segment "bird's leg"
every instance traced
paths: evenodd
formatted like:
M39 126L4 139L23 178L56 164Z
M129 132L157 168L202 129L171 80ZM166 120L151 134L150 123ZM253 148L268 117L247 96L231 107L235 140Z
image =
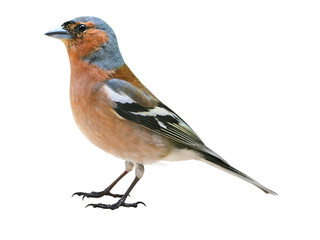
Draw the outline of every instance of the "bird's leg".
M113 187L128 173L132 170L134 166L132 162L126 161L125 164L125 171L109 186L104 190L99 192L93 192L89 193L81 192L77 192L72 195L73 196L75 195L82 196L82 199L86 198L84 197L91 198L99 198L103 196L111 196L117 198L115 197L120 197L120 199L123 195L118 194L114 194L110 192Z
M121 206L126 207L135 207L135 208L139 205L137 204L141 204L146 205L142 202L130 203L125 203L125 201L129 194L136 184L142 177L144 172L144 168L142 164L136 164L136 168L135 171L136 175L135 178L125 193L120 199L119 201L114 204L100 204L102 203L96 204L91 204L87 205L87 207L90 206L97 208L110 209L112 210L117 209Z

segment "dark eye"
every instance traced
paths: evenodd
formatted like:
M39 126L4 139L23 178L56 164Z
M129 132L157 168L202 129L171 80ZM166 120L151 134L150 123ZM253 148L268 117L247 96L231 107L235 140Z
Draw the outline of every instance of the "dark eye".
M77 30L82 33L83 32L87 29L86 25L82 24L81 24L77 26Z

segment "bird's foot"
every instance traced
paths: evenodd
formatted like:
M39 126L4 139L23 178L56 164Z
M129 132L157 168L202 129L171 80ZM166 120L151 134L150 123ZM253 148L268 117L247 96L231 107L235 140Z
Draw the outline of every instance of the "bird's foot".
M121 198L117 203L113 204L100 204L102 203L96 204L89 204L85 207L92 206L94 208L110 209L113 210L117 209L122 206L123 207L132 207L136 208L139 204L144 204L142 205L146 206L143 202L129 203L125 203Z
M99 198L105 196L110 196L116 198L120 198L124 195L116 194L114 194L109 191L111 190L107 188L107 189L103 190L105 191L97 192L86 193L84 192L77 192L72 195L73 198L74 195L81 196L82 196L82 199L86 198L84 197L91 198Z

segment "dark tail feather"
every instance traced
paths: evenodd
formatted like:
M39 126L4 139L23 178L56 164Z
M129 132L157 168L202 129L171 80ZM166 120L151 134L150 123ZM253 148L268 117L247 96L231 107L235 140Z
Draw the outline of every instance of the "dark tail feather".
M245 174L234 168L225 161L222 159L216 157L207 153L203 153L204 160L205 160L216 167L221 169L242 179L254 185L263 191L268 194L277 195L277 193L265 187L256 181Z

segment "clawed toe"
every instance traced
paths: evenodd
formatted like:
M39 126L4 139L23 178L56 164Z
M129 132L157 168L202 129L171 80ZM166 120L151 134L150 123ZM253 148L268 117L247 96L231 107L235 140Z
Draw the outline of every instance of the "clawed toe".
M85 207L92 206L94 208L110 209L113 210L117 209L122 206L123 207L132 207L136 208L139 204L143 204L142 205L146 206L145 203L144 203L140 201L141 202L132 203L128 203L122 202L121 200L116 203L114 204L104 204L100 203L96 204L89 204Z
M107 190L99 192L97 192L85 193L87 192L77 192L72 195L72 197L76 195L78 196L82 196L82 200L87 197L88 198L99 198L105 196L110 196L116 198L120 198L124 195L118 194L114 194Z
M135 207L135 208L139 205L137 204L141 204L145 206L146 208L146 204L144 202L138 201L140 202L132 203L124 203L120 206L129 207Z
M139 176L136 175L136 176L127 190L123 195L118 194L114 194L110 192L117 182L130 171L131 171L133 166L131 163L131 169L127 169L107 188L103 191L99 192L93 192L89 193L81 192L77 192L72 195L82 196L82 199L86 198L84 197L91 198L99 198L103 196L111 196L116 198L120 198L119 201L113 204L101 204L103 203L95 204L89 204L85 207L91 206L94 208L110 209L112 210L117 209L122 206L123 207L131 207L135 208L140 204L146 206L143 202L129 203L125 203L125 201L129 195L131 191L142 176L143 170L143 165L139 164L138 166L138 170Z

